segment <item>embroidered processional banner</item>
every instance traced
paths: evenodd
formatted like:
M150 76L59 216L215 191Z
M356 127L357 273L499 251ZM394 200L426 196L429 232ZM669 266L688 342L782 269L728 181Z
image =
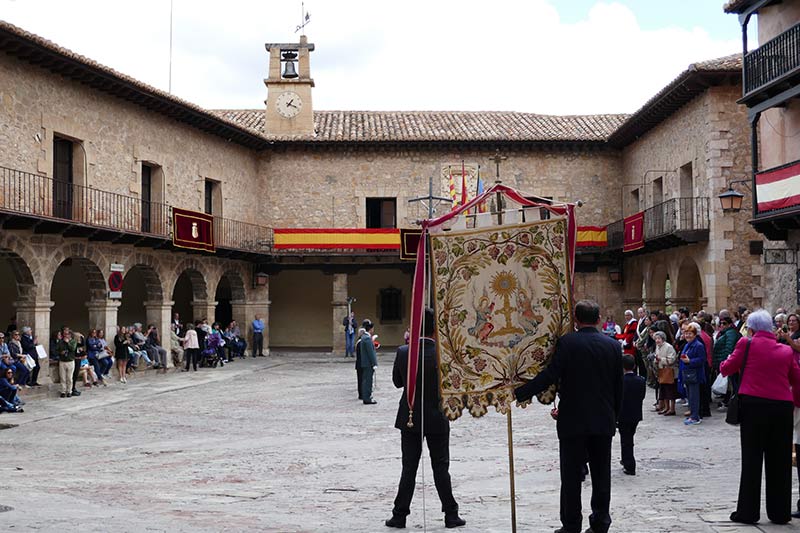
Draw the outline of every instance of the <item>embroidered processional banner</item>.
M440 388L443 410L450 420L457 419L465 408L475 417L484 415L490 405L505 414L514 402L513 388L534 378L551 360L557 339L572 330L570 263L567 238L568 218L564 216L530 223L460 231L430 232L431 261L439 353ZM541 403L551 403L555 397L555 387L551 388L538 396Z

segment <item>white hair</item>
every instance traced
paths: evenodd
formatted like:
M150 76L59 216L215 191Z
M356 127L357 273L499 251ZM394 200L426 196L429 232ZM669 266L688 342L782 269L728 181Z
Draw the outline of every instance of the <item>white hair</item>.
M754 332L763 331L772 331L773 325L773 321L771 315L767 311L760 309L749 314L746 323L747 327Z
M632 317L634 313L630 310L625 310L624 314L626 315L626 316L630 314Z
M694 331L696 335L700 335L700 333L702 330L701 326L696 322L689 322L691 323L687 324L687 328L692 328Z

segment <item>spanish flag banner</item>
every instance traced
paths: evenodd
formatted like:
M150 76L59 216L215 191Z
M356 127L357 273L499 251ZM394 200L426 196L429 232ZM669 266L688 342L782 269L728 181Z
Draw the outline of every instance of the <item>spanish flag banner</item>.
M388 250L400 248L400 233L398 229L392 228L368 229L340 228L284 228L282 229L274 229L274 248L278 250L301 249L382 249Z
M608 245L607 230L606 226L579 226L577 230L577 247L604 247Z

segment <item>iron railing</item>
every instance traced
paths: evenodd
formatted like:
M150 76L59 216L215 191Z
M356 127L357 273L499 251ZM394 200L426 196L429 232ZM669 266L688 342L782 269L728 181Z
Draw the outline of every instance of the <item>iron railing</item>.
M0 167L0 209L33 217L66 221L95 227L167 237L170 235L170 206L162 203L142 201L141 199L58 180L39 175L5 167Z
M0 211L10 212L34 218L114 230L120 232L159 236L167 239L171 238L172 208L169 204L146 201L133 197L57 180L36 174L0 166ZM262 254L271 253L273 237L271 228L214 216L215 245L222 248Z
M644 234L645 242L681 232L709 230L709 198L703 197L692 197L688 198L673 198L644 210ZM619 220L607 225L608 249L622 249L624 242L624 220Z
M773 82L793 72L800 70L800 22L769 41L761 45L756 49L749 52L744 56L744 97Z
M214 221L215 245L218 247L246 251L254 253L266 254L271 253L273 240L273 233L271 228L234 220L218 217L214 217Z

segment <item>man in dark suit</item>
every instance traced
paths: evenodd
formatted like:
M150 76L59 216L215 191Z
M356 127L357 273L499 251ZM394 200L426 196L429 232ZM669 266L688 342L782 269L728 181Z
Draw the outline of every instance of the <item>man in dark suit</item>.
M618 421L621 446L621 462L625 474L635 475L636 465L634 454L634 436L638 424L642 419L642 405L646 392L646 381L635 373L636 363L632 356L624 355L622 359L622 364L624 372L623 381L623 392L622 403Z
M612 520L609 513L611 444L622 399L622 354L619 342L603 335L597 329L600 316L599 304L584 299L575 305L575 319L578 331L565 335L558 340L551 364L532 380L514 390L517 401L526 401L555 383L559 383L559 413L557 423L559 446L561 483L560 516L562 527L555 533L580 533L582 523L581 502L581 470L588 455L591 474L592 488L590 527L588 533L607 533Z
M433 310L425 309L423 337L420 347L424 356L417 373L413 415L413 427L408 427L409 411L406 395L408 353L409 345L398 347L393 368L393 381L396 387L405 389L399 403L395 426L401 433L402 472L391 518L384 523L388 527L405 528L415 487L415 480L421 454L423 436L427 442L435 484L445 517L445 527L452 528L463 526L467 522L458 516L458 505L453 496L449 468L449 421L439 408L438 370L435 343L432 337L435 323Z
M364 404L376 404L377 402L372 398L374 369L377 367L377 356L372 337L373 324L369 319L365 319L361 325L365 332L361 337L359 344L359 356L356 363L361 365L362 373L361 378L362 386L360 392L360 396Z

